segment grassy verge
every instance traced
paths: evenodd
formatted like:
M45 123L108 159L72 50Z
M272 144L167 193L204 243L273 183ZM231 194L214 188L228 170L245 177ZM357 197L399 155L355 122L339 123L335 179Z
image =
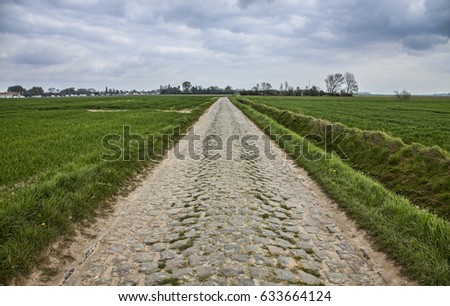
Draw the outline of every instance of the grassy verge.
M271 127L271 137L279 143L295 160L301 167L305 168L327 193L355 219L359 225L370 233L377 245L399 263L406 274L423 285L450 285L450 223L428 212L413 205L406 199L390 191L374 180L360 172L356 171L337 157L312 161L297 153L299 148L312 154L326 154L323 150L315 146L293 131L281 125L268 116L233 98L233 102L238 107L261 128ZM282 139L280 135L292 135L290 140Z
M242 102L262 113L267 115L276 121L299 135L313 135L310 139L320 135L319 139L328 140L316 144L329 152L342 150L341 158L345 154L347 163L356 169L364 172L380 181L389 189L407 197L414 204L427 209L450 221L450 154L438 147L428 147L418 144L407 145L400 139L392 137L383 132L375 131L365 131L320 119L279 109L245 99L238 98ZM338 135L345 135L347 137L334 141Z
M71 232L74 223L93 219L100 206L113 196L128 182L131 177L155 160L139 161L137 157L142 148L133 143L130 147L130 158L128 162L121 158L115 161L106 161L101 159L102 152L101 139L106 134L121 134L123 125L131 126L133 134L145 135L150 134L158 135L170 134L177 125L183 131L193 124L212 103L211 97L175 97L133 98L127 97L117 101L118 98L105 100L100 98L56 101L50 100L29 100L0 105L5 110L3 123L10 134L4 135L5 145L1 150L16 152L2 155L2 187L0 194L0 284L6 284L14 277L26 274L40 261L45 249L60 236ZM156 137L156 142L151 144L157 152L169 147L174 143L165 138ZM117 109L127 109L122 112L95 112L87 111L94 108L106 110ZM173 111L191 108L191 113ZM180 136L175 134L173 140L176 141Z

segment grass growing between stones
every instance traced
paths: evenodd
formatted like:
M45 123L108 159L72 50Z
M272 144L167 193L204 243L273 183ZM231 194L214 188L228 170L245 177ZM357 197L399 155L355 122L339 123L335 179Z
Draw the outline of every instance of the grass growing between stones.
M194 245L195 239L196 238L192 237L187 241L187 243L179 247L179 250L182 251L186 250L190 248Z
M162 152L173 143L160 136L164 134L171 135L175 127L180 127L180 131L186 131L213 102L212 97L201 96L183 97L165 96L151 97L136 97L57 98L51 99L6 99L0 102L1 134L2 144L0 149L0 284L7 284L13 277L26 274L41 260L44 250L61 235L71 232L74 223L85 221L94 216L100 206L130 182L130 178L161 157L152 155L153 161L147 158L141 162L137 157L151 146L158 152ZM136 141L131 142L128 150L126 146L121 147L122 153L130 153L129 161L123 159L123 154L118 160L108 161L101 158L102 153L111 154L111 150L105 150L102 146L102 140L105 135L112 134L123 136L123 126L130 126L132 135L154 135L155 142L138 145ZM192 109L190 113L173 112L187 108ZM175 134L172 140L177 140L181 135Z
M298 149L309 150L309 154L327 154L322 150L307 141L297 133L283 126L268 116L249 106L232 99L236 106L263 129L270 126L272 139L280 142L280 135L292 135L291 139L283 142L282 146L288 154L295 158L297 164L307 170L314 179L321 185L325 192L350 214L360 226L368 231L378 246L393 258L401 266L404 273L414 280L423 285L450 285L450 223L443 219L431 213L412 204L407 199L392 192L376 181L363 173L356 171L336 156L331 159L322 159L313 161L301 155L296 154Z
M165 278L157 283L158 286L170 285L173 286L178 286L180 285L180 281L178 279L172 278Z
M199 281L202 282L206 282L210 280L211 278L211 276L210 275L207 275L199 277Z

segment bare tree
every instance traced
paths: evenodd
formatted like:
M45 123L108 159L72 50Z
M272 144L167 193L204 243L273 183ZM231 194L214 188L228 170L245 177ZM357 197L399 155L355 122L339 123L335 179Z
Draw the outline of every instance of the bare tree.
M358 84L356 80L354 75L352 73L346 72L344 75L346 86L346 93L347 95L351 95L358 92L359 89Z
M400 100L406 100L410 99L411 95L408 91L404 89L402 92L394 91L396 97Z
M325 81L328 93L333 94L333 95L339 92L341 87L345 82L344 76L340 73L338 73L334 74L328 75Z
M261 83L260 87L261 85L261 90L264 91L266 90L267 83L265 82L261 82L260 85Z
M189 81L186 81L182 83L183 90L185 93L189 93L191 91L192 85Z

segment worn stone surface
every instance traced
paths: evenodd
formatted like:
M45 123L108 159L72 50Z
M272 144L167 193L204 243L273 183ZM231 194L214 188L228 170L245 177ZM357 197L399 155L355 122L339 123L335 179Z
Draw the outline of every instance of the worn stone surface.
M137 189L128 196L122 210L102 235L88 259L76 267L67 284L72 285L156 285L160 284L211 285L286 285L290 284L327 285L377 285L400 284L404 281L395 270L385 268L388 262L375 257L376 251L364 252L360 251L370 249L370 245L355 227L339 228L349 222L337 222L335 216L340 213L303 171L295 166L273 142L267 140L260 130L225 98L221 98L200 119L192 130L201 139L189 142L184 138L148 176ZM202 142L208 134L221 136L224 149L207 151ZM276 157L272 160L264 154L268 150ZM251 155L256 149L260 154L255 157ZM175 153L184 155L184 159L177 158ZM188 156L191 151L197 156Z
M321 283L320 279L315 276L310 274L303 271L299 271L299 278L301 282L307 285L320 285Z

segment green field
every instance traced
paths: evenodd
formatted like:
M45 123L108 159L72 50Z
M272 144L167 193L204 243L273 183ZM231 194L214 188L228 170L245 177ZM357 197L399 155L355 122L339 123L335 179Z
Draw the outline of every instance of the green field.
M128 97L66 98L38 99L1 99L0 104L1 139L0 156L0 284L16 275L28 272L35 262L40 259L42 250L63 233L70 231L72 223L94 215L99 204L117 192L121 185L125 184L131 175L148 164L148 160L141 162L137 160L138 146L133 142L131 146L131 161L118 160L113 162L100 159L102 153L110 153L102 147L102 138L108 134L123 135L123 126L130 126L132 134L146 135L153 134L159 139L158 135L171 133L176 126L180 126L181 130L186 130L204 111L213 101L213 97L203 96L148 96ZM161 140L154 144L156 152L169 144Z
M393 96L361 97L250 97L251 100L281 109L284 109L318 118L326 119L332 122L340 122L348 126L364 130L383 131L392 136L401 138L406 143L420 143L426 146L438 146L450 152L450 97L414 97L410 100L400 101Z

